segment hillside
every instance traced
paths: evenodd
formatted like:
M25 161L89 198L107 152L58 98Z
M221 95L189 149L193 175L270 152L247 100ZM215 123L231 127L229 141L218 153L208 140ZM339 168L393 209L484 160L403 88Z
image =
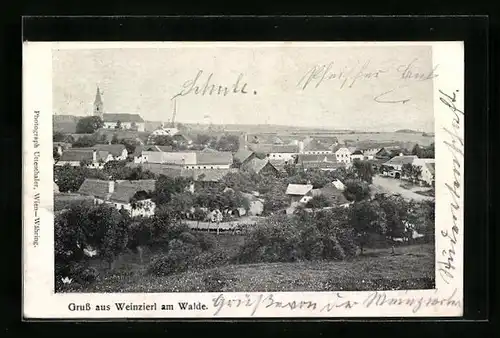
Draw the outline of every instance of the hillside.
M394 255L390 253L390 249L377 249L367 250L366 254L347 261L332 261L281 263L268 263L229 265L217 269L217 278L227 283L220 291L227 292L329 291L336 290L350 291L359 290L385 290L395 288L405 289L434 288L434 247L428 244L397 248ZM214 269L192 271L161 277L152 276L147 273L147 262L151 257L146 258L144 264L137 262L137 255L122 257L122 262L114 273L104 274L102 279L83 292L110 292L107 290L116 290L121 292L206 292L209 288L203 278L214 274Z

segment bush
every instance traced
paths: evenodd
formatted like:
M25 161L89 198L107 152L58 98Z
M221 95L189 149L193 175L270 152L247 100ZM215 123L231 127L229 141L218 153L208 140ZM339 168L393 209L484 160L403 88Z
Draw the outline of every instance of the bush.
M211 292L223 292L225 287L229 285L230 283L234 282L235 278L233 277L227 276L218 269L215 269L210 271L205 272L203 279L204 286L206 291Z
M201 249L196 245L189 243L185 243L177 239L169 241L168 245L169 249L166 255L159 255L153 258L148 268L148 272L153 274L156 276L166 276L175 273L187 271L190 266L192 266L195 257L201 253Z
M99 274L97 269L88 266L87 262L74 262L67 264L56 264L55 282L56 292L67 291L75 291L83 287L86 287L92 284L98 278ZM72 281L68 284L64 284L62 280L64 278L68 278Z
M200 269L207 269L219 267L230 264L232 261L232 257L227 250L218 249L213 251L206 251L195 257L193 263L193 267Z
M201 250L206 251L207 251L211 250L216 247L216 240L215 240L213 235L208 234L199 232L198 232L194 234L194 235Z

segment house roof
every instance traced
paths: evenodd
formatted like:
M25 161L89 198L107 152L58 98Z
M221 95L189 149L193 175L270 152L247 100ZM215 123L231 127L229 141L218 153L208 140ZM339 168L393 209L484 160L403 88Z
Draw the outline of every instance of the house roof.
M288 195L298 195L302 196L305 195L313 189L313 186L309 184L306 185L302 184L289 184L287 188L286 193Z
M363 155L363 152L360 150L358 149L354 151L350 154L353 155Z
M223 165L232 164L233 162L233 156L231 152L205 152L201 151L196 153L196 164L200 165L209 164L218 164Z
M397 165L412 164L415 159L417 159L417 156L415 155L412 155L408 156L396 156L392 158L388 161L383 164L385 165Z
M53 142L53 146L55 147L60 146L63 148L71 148L72 146L72 144L67 142Z
M245 149L239 149L233 156L234 158L242 163L250 157L253 153L252 151Z
M337 188L335 184L333 183L328 183L328 184L321 188L312 190L313 196L323 195L324 196L328 198L330 198L335 197L337 201L338 202L342 204L348 202L348 201L341 190Z
M119 122L117 121L124 122L145 122L139 114L118 113L106 113L104 114L103 115L103 121L106 122Z
M155 190L155 180L138 180L134 181L123 181L115 183L115 187L114 191L109 198L110 200L123 203L129 203L131 198L139 191L151 192Z
M322 169L334 169L342 167L345 167L345 164L340 162L332 162L329 161L325 162L304 162L299 164L305 169L311 169L315 168Z
M430 172L430 173L434 175L435 173L435 163L431 162L428 162L425 164L428 169Z
M356 151L357 147L347 147L347 148L351 154Z
M265 144L249 144L248 147L251 150L257 153L263 153L267 154L272 153L298 153L299 149L297 145L287 145Z
M274 167L269 161L268 159L264 159L254 158L248 162L245 166L245 167L250 169L254 171L255 173L259 173L265 166L269 164L270 165Z
M181 176L193 178L194 181L203 182L218 182L225 176L231 172L235 172L235 169L185 169L181 171Z
M78 190L78 192L83 195L94 196L106 200L110 197L109 188L111 181L100 180L96 179L92 179L86 178Z
M328 146L322 143L318 140L317 139L314 139L310 140L304 141L304 151L328 151L330 150Z
M173 151L173 147L171 146L167 146L149 145L146 145L142 146L136 146L135 150L134 151L134 156L141 156L143 151L160 152L171 152Z
M126 149L125 145L121 144L96 144L96 145L92 147L98 151L105 151L113 155L114 156L121 156L124 149L125 151Z
M69 150L63 151L63 152L59 160L60 162L63 161L79 162L82 161L92 161L93 159L93 151L92 149L84 148L76 149L74 148Z

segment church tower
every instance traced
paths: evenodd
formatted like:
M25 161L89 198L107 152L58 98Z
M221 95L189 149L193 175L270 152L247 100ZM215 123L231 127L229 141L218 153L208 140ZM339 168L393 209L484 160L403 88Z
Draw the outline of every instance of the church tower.
M99 116L102 120L104 111L103 108L103 102L101 96L102 92L101 94L99 87L97 85L97 90L95 99L94 104L94 110L93 115L95 116Z

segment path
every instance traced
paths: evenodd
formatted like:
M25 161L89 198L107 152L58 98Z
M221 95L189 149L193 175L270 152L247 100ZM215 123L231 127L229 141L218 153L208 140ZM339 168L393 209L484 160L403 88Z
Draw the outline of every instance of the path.
M403 198L408 199L413 199L419 201L430 200L434 200L435 197L425 196L418 194L413 191L400 187L401 181L398 179L384 177L377 175L373 177L373 188L372 190L376 193L381 192L395 194L400 194Z

